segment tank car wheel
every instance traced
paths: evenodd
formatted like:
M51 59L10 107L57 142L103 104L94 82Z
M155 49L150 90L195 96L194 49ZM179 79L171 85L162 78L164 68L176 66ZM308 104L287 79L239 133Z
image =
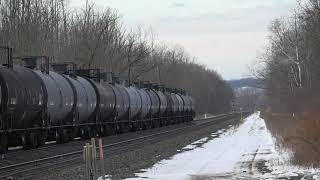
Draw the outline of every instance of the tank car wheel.
M111 127L112 129L111 125L105 125L104 128L104 137L107 136L111 135Z
M146 127L145 122L141 121L143 122L140 122L140 130L142 130L142 131L146 129Z
M131 122L130 124L129 122L129 126L128 124L130 132L135 132L136 130L136 124L135 126L136 122Z
M47 137L47 131L44 131L40 133L42 134L38 136L39 147L40 146L46 145L45 144Z
M186 121L186 117L182 117L181 119L181 123L187 122Z
M111 126L110 127L110 134L113 135L117 134L117 128L115 124Z
M155 127L154 123L152 121L148 121L147 123L148 125L148 129L154 129ZM160 121L159 123L159 128L160 126Z
M146 122L141 121L140 124L140 130L146 130L147 126L146 128Z
M97 136L99 131L99 127L92 127L91 130L92 132L90 137L92 138L93 136L93 138Z
M70 137L72 141L73 141L75 137L77 137L79 130L78 128L72 128L71 133L71 137Z
M161 125L160 123L161 127L162 127L166 126L167 122L165 118L162 118L161 121Z
M144 122L139 122L139 130L144 130L145 129L145 125Z
M158 125L157 129L158 128L165 126L165 122L161 119L159 119L157 123L157 127Z
M46 141L46 139L39 136L38 142L38 146L44 146Z
M175 117L172 119L172 125L175 125L177 121Z
M133 127L132 124L133 123L127 123L126 126L126 132L131 132Z
M62 132L62 136L63 134L62 138L62 142L66 143L70 141L70 137L68 129L63 129Z
M39 146L38 141L38 134L34 132L31 132L29 136L29 143L28 143L30 148L34 149L38 147Z
M158 121L150 121L152 128L159 128L165 126L165 124L160 120L156 120Z
M22 134L20 138L21 138L21 142L23 149L26 149L24 150L28 149L28 146L26 136L25 134Z
M5 134L0 134L0 141L1 139L0 144L0 154L5 154L3 153L7 152L8 148L8 142L7 135Z
M181 121L180 117L177 117L176 120L176 124L180 124L180 119Z
M102 124L99 129L99 133L97 134L101 137L104 137L105 135L105 128Z
M190 122L191 120L191 119L188 115L186 118L186 122Z
M188 115L187 118L187 122L188 122L192 121L192 117Z
M163 127L164 126L164 122L162 118L160 118L159 123L159 127Z
M143 121L145 122L142 122L143 126L143 130L145 130L149 129L148 126L149 123L147 121Z
M170 125L174 125L176 120L177 119L173 118L170 120Z
M80 131L80 135L82 139L87 139L86 130L83 128L81 128Z
M160 126L159 121L157 120L153 120L153 122L152 123L154 128L159 128Z
M135 126L136 124L136 131L138 131L142 130L142 123L140 122L136 122Z
M57 144L61 144L62 142L61 132L58 130L55 131L55 136L56 142Z
M126 133L130 131L130 124L132 123L122 123L121 125L122 133Z
M123 133L122 128L120 124L117 124L116 127L116 133L118 134L122 134Z
M95 136L95 129L91 127L87 127L87 134L86 132L87 136L87 139L89 139Z
M154 127L153 122L152 121L148 121L147 124L148 124L148 128L146 129L153 129Z
M149 120L151 128L152 129L156 128L156 125L154 121L153 120Z
M136 127L137 131L139 131L143 129L143 126L141 121L140 121L136 123Z
M146 129L153 129L154 127L152 122L150 121L146 121Z
M177 124L180 124L181 122L181 118L179 116L177 119Z
M165 118L165 126L171 125L170 124L170 119L169 118Z

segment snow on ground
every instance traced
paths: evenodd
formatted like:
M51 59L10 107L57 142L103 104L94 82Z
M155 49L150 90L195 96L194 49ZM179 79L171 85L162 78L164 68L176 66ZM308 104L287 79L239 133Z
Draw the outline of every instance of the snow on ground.
M137 173L135 179L175 179L175 180L196 178L210 177L207 179L279 179L283 178L288 179L320 179L320 176L315 173L320 170L312 169L305 169L293 166L289 164L290 153L280 151L276 148L272 137L266 127L264 120L259 117L261 113L256 113L245 119L243 123L238 127L232 127L228 130L221 130L215 133L212 133L210 138L208 137L195 142L185 147L169 160L162 160L149 169L142 170L142 173Z
M201 144L205 143L209 138L207 137L204 138L194 142L189 145L185 146L187 147L182 148L182 150L190 150L197 148L198 145ZM180 151L181 151L181 150L177 150Z

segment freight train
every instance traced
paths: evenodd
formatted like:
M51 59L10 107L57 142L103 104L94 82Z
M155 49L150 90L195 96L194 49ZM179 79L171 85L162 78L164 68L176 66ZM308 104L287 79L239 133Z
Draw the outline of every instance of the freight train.
M103 136L143 129L155 128L168 125L185 122L192 121L195 114L195 104L193 98L183 90L168 88L161 85L144 82L139 82L131 83L127 81L122 81L111 73L103 73L98 69L82 69L70 68L70 63L50 64L47 57L26 57L20 58L23 63L19 65L13 65L12 48L6 48L8 56L8 63L0 66L0 153L5 153L10 146L21 146L25 149L36 148L45 144L46 141L55 141L58 143L66 143L77 137L85 139L97 136ZM39 67L38 63L39 58L47 60Z

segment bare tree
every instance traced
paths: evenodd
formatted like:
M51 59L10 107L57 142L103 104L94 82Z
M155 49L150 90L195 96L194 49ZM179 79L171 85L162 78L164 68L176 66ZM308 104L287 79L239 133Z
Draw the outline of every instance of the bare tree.
M34 55L46 55L50 56L52 61L58 62L69 61L75 62L79 67L88 68L99 68L105 71L112 71L118 75L126 78L130 81L145 80L156 82L167 86L183 88L191 92L195 99L199 108L199 112L216 113L230 111L230 103L234 97L232 89L216 72L209 70L204 66L196 63L196 58L189 55L182 47L178 46L170 47L164 44L157 43L154 33L139 27L135 31L127 32L121 22L120 17L116 11L107 8L103 11L97 11L94 4L88 0L83 8L80 12L73 12L69 11L67 0L0 0L0 44L13 47L17 56Z

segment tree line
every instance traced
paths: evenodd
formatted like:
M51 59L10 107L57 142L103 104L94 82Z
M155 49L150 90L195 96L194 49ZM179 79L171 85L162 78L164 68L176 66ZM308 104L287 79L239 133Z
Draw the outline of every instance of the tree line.
M314 106L319 103L320 75L320 59L319 61L320 53L320 0L309 0L307 1L297 1L298 5L289 17L275 19L270 26L269 44L262 57L262 61L264 64L264 68L258 71L258 75L265 81L271 103L276 106L278 110L297 111L306 107L306 105Z
M298 0L297 5L291 15L283 18L278 18L271 23L270 29L269 44L262 57L262 61L264 64L264 68L257 72L259 76L265 81L268 94L267 94L270 107L262 115L265 120L267 127L276 139L279 147L290 151L291 156L290 161L295 164L310 167L320 167L320 145L319 134L320 130L319 121L319 108L320 100L319 96L320 84L320 22L320 0L306 0L302 1Z
M231 108L230 104L234 97L232 89L215 71L207 69L206 67L197 63L195 58L189 55L182 47L178 46L170 47L164 44L156 42L156 38L152 32L138 27L136 31L129 31L125 29L121 21L120 15L114 10L107 8L102 11L98 11L93 4L87 1L84 7L78 12L74 12L70 10L67 0L0 0L0 44L14 47L14 56L39 55L46 55L50 57L51 62L75 62L79 68L100 68L104 71L113 72L118 76L127 78L131 82L138 80L147 80L173 87L183 88L190 92L196 100L198 112L216 113L227 112Z

